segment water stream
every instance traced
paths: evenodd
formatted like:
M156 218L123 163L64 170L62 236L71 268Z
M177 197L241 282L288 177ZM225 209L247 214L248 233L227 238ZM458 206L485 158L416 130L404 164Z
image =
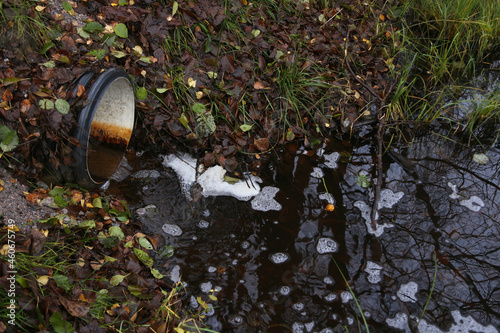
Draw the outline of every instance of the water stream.
M260 194L245 201L229 196L203 196L202 187L186 185L172 168L163 164L165 157L140 154L128 157L133 174L122 182L112 184L110 191L121 192L140 219L146 232L164 235L165 243L175 247L174 256L159 263L173 282L182 281L187 289L186 300L195 312L199 308L196 297L208 300L208 294L218 297L206 314L209 328L223 332L329 332L362 331L364 324L357 302L372 331L400 332L498 332L500 323L500 150L493 149L486 152L489 161L478 161L472 149L437 135L430 134L414 141L410 147L399 152L411 170L384 154L384 179L378 226L374 228L369 220L374 194L376 145L373 141L360 139L351 141L333 137L322 147L310 151L292 143L272 153L271 161L259 174L261 182L255 178L246 179L253 192L260 188ZM325 210L328 204L334 204L334 211Z

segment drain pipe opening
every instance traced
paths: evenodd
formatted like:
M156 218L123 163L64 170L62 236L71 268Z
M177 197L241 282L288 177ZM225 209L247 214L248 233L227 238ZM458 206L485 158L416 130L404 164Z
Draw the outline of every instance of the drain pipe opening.
M78 128L75 136L82 146L74 148L73 154L76 160L74 171L76 181L83 187L94 188L103 184L114 174L123 158L126 149L131 139L134 124L135 112L134 90L131 81L126 72L118 68L108 70L99 76L97 80L93 83L88 93L87 104L78 115Z

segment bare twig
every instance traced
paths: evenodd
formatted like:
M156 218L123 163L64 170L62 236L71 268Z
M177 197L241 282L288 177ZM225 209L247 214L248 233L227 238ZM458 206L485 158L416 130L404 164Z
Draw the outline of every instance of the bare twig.
M385 102L386 98L390 95L394 85L393 84L383 98L376 91L357 75L353 71L349 61L346 48L345 55L345 63L350 73L358 83L362 85L373 97L377 99L380 103L377 114L378 121L377 140L378 144L377 151L377 181L371 215L372 224L374 228L376 227L378 218L378 208L380 199L380 195L383 179L383 167L382 156L384 147L383 142L383 136L385 121L385 116L383 112L386 105Z

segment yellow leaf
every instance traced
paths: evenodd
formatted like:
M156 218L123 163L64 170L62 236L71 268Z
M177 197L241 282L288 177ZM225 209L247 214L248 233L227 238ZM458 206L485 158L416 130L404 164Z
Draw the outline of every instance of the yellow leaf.
M197 99L201 99L203 96L203 92L202 91L198 91L197 93L196 91L196 97Z
M9 248L8 244L4 244L0 250L0 255L6 255L8 254L8 250Z
M49 276L45 275L40 276L37 280L39 284L40 283L42 286L47 285L49 278Z
M137 56L141 56L143 54L143 50L142 47L141 47L137 45L137 47L136 45L133 49L135 55Z
M83 258L79 258L77 262L77 264L79 267L83 267L85 264L85 260Z
M189 87L195 88L196 86L196 80L195 80L192 78L188 78L187 82Z
M49 230L40 230L45 236L46 238L48 236Z
M41 12L47 7L45 6L37 5L35 8L36 11Z

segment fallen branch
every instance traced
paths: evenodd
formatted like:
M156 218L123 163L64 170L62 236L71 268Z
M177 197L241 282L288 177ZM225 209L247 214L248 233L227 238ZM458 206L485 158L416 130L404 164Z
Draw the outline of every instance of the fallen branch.
M383 142L383 133L385 122L385 114L382 112L386 105L385 103L386 97L390 95L394 85L393 84L383 98L370 86L354 73L347 58L347 50L345 55L345 63L350 73L358 83L362 85L370 94L378 100L380 104L377 113L378 124L377 137L378 146L377 149L377 182L375 190L374 200L371 213L372 224L375 229L378 219L378 208L380 199L380 195L383 179L383 167L382 156L384 147Z

